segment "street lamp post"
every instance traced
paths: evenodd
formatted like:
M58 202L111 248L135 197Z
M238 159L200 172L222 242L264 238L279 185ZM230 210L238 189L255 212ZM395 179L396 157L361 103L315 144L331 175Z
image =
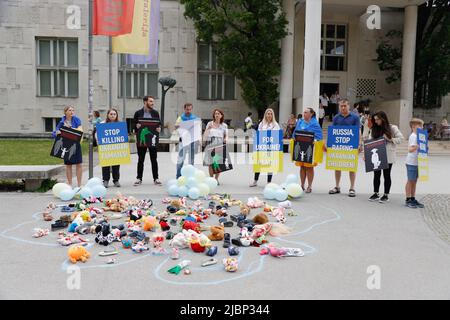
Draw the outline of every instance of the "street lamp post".
M176 80L172 78L168 77L163 77L159 79L159 83L160 83L162 87L162 91L161 112L161 118L162 128L161 137L165 137L166 133L164 125L165 104L165 101L166 93L177 84Z

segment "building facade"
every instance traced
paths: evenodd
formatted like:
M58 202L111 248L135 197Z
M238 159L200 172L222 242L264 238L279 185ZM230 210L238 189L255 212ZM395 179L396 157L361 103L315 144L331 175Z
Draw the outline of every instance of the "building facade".
M282 42L282 72L280 78L280 98L278 111L281 123L286 122L290 113L300 113L305 106L318 107L319 91L338 92L352 102L370 99L374 108L386 110L393 120L407 130L405 121L412 115L412 104L417 6L425 1L399 0L308 0L304 1L282 0L287 15L290 33ZM0 5L0 134L40 134L52 131L67 105L75 105L77 113L86 124L88 117L88 67L87 0L1 0ZM223 109L233 128L241 127L249 109L242 100L238 80L218 70L213 48L206 44L198 43L193 23L185 18L183 7L178 1L161 0L160 42L158 65L124 66L120 55L113 54L110 67L108 37L95 36L93 56L94 110L100 110L103 116L111 104L123 115L122 82L124 72L126 92L125 109L126 118L132 118L135 111L142 106L142 96L156 95L156 108L160 108L161 86L157 83L160 77L170 76L178 82L166 95L165 121L170 129L185 102L193 102L195 113L204 118L211 118L212 109L217 106ZM390 30L402 31L403 35L403 65L401 82L390 85L385 81L387 74L378 70L376 48ZM381 10L381 29L369 29L366 22L371 16L366 10L375 1ZM68 7L76 5L81 11L81 29L68 28L67 23L73 13Z

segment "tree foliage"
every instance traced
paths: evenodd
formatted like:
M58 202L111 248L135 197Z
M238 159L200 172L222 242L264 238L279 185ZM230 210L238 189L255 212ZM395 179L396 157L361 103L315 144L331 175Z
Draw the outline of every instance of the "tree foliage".
M402 37L402 33L400 31L392 30L386 34L386 39L381 41L376 51L378 55L377 60L380 71L389 71L390 73L388 77L386 78L386 82L390 84L400 80L401 76L401 67L402 51L401 44L396 46L393 42L398 39Z
M237 78L242 90L242 95L247 105L261 112L278 98L278 82L276 78L280 73L281 57L280 40L287 35L286 28L287 22L283 12L281 0L180 0L185 6L185 16L193 20L197 33L199 41L213 44L217 55L219 67Z

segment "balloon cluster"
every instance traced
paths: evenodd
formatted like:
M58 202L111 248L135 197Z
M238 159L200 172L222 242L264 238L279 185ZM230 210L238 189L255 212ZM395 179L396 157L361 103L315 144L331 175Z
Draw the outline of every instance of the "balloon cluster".
M205 172L197 169L193 165L188 165L182 167L181 173L182 175L177 179L169 180L167 192L172 196L184 197L188 196L190 199L195 200L201 197L205 197L209 195L218 185L216 179L206 176Z
M103 185L102 180L98 178L91 178L83 188L78 188L72 189L72 187L67 184L63 183L58 183L53 186L52 191L54 196L64 201L69 201L77 196L83 199L88 198L92 196L97 197L104 197L107 193L106 189Z
M265 187L264 192L264 198L268 200L276 200L280 202L284 201L288 199L288 197L297 198L301 197L303 194L303 190L298 182L299 180L298 175L292 174L287 177L285 182L281 186L274 183L270 183Z

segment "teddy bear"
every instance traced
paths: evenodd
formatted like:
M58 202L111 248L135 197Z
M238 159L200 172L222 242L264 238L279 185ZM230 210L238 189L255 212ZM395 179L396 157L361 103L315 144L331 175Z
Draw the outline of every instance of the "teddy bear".
M240 214L246 217L247 216L250 214L250 208L245 204L241 204L240 207Z
M82 246L73 246L68 249L68 254L69 260L74 264L78 262L76 261L86 262L89 257L90 257L90 253Z
M169 245L174 248L185 248L189 247L189 244L187 240L187 236L188 232L186 230L182 230L184 231L177 234L176 234L170 242Z
M261 225L269 222L269 219L266 213L261 213L257 215L253 218L253 221L257 224Z
M223 263L227 272L236 272L238 269L238 261L236 258L232 258L231 257L223 259Z
M103 207L103 210L106 212L110 211L115 212L121 212L125 210L126 208L122 202L121 203L120 199L114 198L115 199L110 199L105 201L105 207Z
M224 227L222 226L212 226L210 230L211 230L211 234L207 237L212 241L222 241L224 238Z
M170 201L170 205L178 209L186 207L186 198L180 198L178 199L174 199Z
M105 223L96 226L96 230L95 230L97 234L95 240L95 242L101 245L106 246L110 245L112 242L116 241L120 241L120 238L126 236L126 231L123 230L125 226L115 227L111 228L109 224Z
M143 230L146 231L150 231L154 228L155 228L158 223L156 218L152 216L148 216L143 218L144 222Z

